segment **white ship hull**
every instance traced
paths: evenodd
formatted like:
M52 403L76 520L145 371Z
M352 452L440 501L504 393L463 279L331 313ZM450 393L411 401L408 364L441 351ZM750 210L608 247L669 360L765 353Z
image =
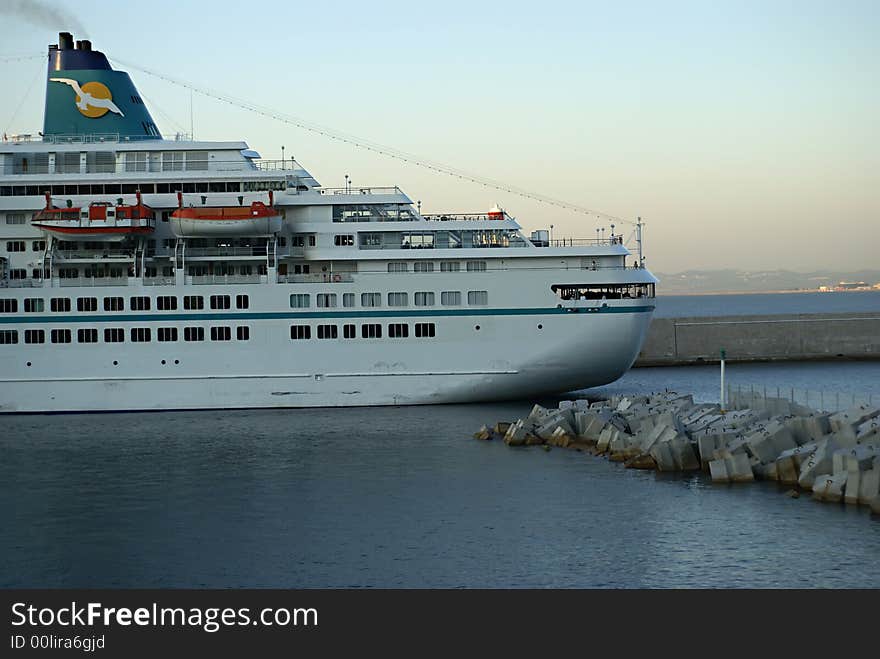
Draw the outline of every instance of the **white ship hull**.
M456 403L521 398L601 385L616 380L633 364L651 318L650 310L604 313L556 313L551 309L541 313L437 317L437 336L428 343L418 338L290 341L287 321L265 321L259 326L252 322L250 346L232 341L221 347L216 344L122 344L118 349L104 345L39 347L40 357L27 366L28 350L22 349L16 359L4 359L0 396L1 412L48 412L276 407L317 407ZM413 321L403 315L383 318L383 323Z

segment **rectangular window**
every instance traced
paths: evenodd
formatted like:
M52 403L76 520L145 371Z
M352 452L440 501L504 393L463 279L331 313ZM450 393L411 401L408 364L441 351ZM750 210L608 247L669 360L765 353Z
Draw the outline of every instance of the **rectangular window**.
M83 328L77 330L77 343L97 343L98 339L98 333L97 329L91 328Z
M151 342L151 328L131 328L131 342Z
M112 311L116 312L124 310L124 299L121 297L105 297L103 300L103 305L104 311Z
M210 298L210 309L230 309L230 296L226 295L211 295Z
M124 156L124 168L126 172L147 172L147 152L126 152Z
M466 267L467 271L472 272L479 272L486 271L487 267L485 261L467 261Z
M7 252L21 252L25 251L26 247L26 241L10 241L6 243L6 248Z
M177 300L176 296L159 296L156 301L157 303L157 310L164 311L172 311L177 309Z
M250 337L249 336L249 326L237 326L236 331L236 339L239 341L248 341Z
M22 280L27 278L27 274L26 269L20 268L22 269L9 269L8 274L10 280Z
M435 294L432 292L416 292L414 297L414 301L416 306L434 306L435 302Z
M393 323L388 325L388 336L391 338L404 338L408 337L408 324L402 323Z
M188 342L193 342L204 341L204 327L184 327L184 340Z
M150 310L151 306L150 302L150 298L147 296L139 296L135 297L130 297L130 309L133 311L143 311Z
M399 273L408 271L408 266L407 262L389 262L387 265L387 271L390 273Z
M338 327L335 325L319 325L317 328L317 339L334 339L338 338Z
M0 313L17 313L18 309L18 303L17 299L3 298L5 299L0 299Z
M18 330L0 330L0 344L5 345L18 343Z
M97 298L91 297L87 297L83 298L77 298L77 310L81 312L93 312L97 311L98 304L97 303Z
M25 313L40 313L44 311L44 300L40 298L26 298L24 301L24 309Z
M104 343L120 343L124 342L124 330L121 328L106 328L104 331Z
M380 293L361 293L361 307L381 307L381 297L382 297Z
M50 335L52 344L71 343L71 330L67 329L52 329Z
M355 293L343 293L343 307L355 307Z
M16 225L25 224L25 214L21 213L8 213L6 216L6 224L11 225Z
M218 327L211 327L210 331L211 341L231 341L231 328L227 326L220 326Z
M343 327L343 335L345 339L352 339L356 337L356 326L353 324L345 324Z
M40 240L32 242L32 250L36 252L44 251L46 247L46 241Z
M249 309L249 296L245 294L236 295L236 309Z
M330 294L317 294L316 300L317 302L317 307L322 308L333 308L337 306L337 295L332 293Z
M71 309L71 302L69 298L51 298L50 303L50 310L57 313L64 312L69 312Z
M488 303L488 295L487 291L468 291L468 305L475 306L486 306Z
M408 294L405 292L389 292L388 295L388 305L393 307L397 307L408 306Z
M382 338L382 326L379 324L365 324L361 326L361 334L362 338Z
M25 334L24 336L26 344L40 344L45 343L45 334L44 330L40 329L32 330L25 330Z
M202 310L204 307L204 301L202 296L188 295L190 296L184 296L184 310Z
M354 235L334 235L334 246L354 246Z
M310 294L290 294L290 308L306 308L310 307Z
M76 268L59 268L58 275L60 279L77 279L79 276L79 270Z
M461 293L458 291L445 291L441 293L441 305L446 306L457 306L461 305Z
M414 264L414 272L420 272L425 273L434 271L434 263L430 261L415 261Z
M306 325L291 325L290 328L290 337L294 340L307 339L311 339L311 330L310 326Z
M159 327L157 331L157 337L159 342L174 342L178 341L178 329L175 327L167 327L163 328Z
M415 323L415 336L418 338L424 338L435 337L435 323Z

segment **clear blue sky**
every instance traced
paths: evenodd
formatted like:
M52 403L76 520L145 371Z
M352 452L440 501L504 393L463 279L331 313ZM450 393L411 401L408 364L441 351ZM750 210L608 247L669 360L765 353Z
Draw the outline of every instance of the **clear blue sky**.
M40 2L76 18L99 51L187 81L527 189L620 216L645 218L648 263L659 272L696 268L794 269L879 267L880 210L880 2L443 2L426 6L411 2L259 3L154 1L140 5L92 0ZM279 157L282 144L325 185L340 185L346 172L359 185L399 184L428 211L480 211L500 202L529 230L555 224L554 235L595 236L595 220L408 166L195 95L195 136L205 139L245 139L266 157ZM34 133L42 124L43 61L0 61L5 101L0 108L0 129ZM0 55L39 54L75 21L50 17L38 23L7 12L16 0L0 0ZM189 91L130 70L162 130L168 133L189 129Z

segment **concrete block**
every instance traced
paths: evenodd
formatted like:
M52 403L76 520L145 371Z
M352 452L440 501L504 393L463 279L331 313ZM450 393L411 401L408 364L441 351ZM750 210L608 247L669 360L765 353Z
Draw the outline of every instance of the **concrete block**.
M658 442L650 449L650 455L657 464L657 468L661 471L668 472L677 471L676 463L671 449L670 442Z
M751 454L759 458L760 462L764 464L774 462L779 455L785 451L796 448L797 444L789 428L781 423L777 422L767 426L762 432L754 433L746 438Z
M556 412L547 416L542 423L535 428L534 433L546 441L550 438L559 427L568 435L575 435L575 432L568 420L568 415L562 412Z
M842 502L844 489L846 487L847 477L847 472L843 472L835 475L829 474L823 474L816 476L812 490L814 499L827 502Z
M880 497L880 462L875 462L874 467L871 469L860 473L859 484L857 496L858 504L869 505L871 501Z
M833 414L830 418L830 423L832 431L837 431L847 427L852 428L858 427L867 420L880 416L880 408L866 405L859 405L844 411Z
M725 458L711 461L709 464L710 472L713 482L748 482L754 480L754 476L748 456L742 453Z
M848 438L835 434L819 442L815 450L806 461L802 463L799 476L798 483L802 488L812 490L816 475L832 473L833 467L833 455L836 450L856 445L854 439L850 444Z
M704 435L697 440L697 444L702 470L708 470L709 463L713 458L713 453L717 450L725 446L724 440L718 435Z
M722 459L716 459L709 462L709 470L712 481L721 483L730 482L730 478L726 466L727 464L725 459L721 458Z
M692 446L690 442L682 436L679 435L667 443L672 453L676 468L682 471L692 471L699 470L701 465L695 454Z

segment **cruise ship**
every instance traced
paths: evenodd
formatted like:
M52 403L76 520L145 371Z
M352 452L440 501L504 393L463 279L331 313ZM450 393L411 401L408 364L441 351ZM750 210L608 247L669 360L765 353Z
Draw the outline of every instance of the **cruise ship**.
M552 239L545 230L528 233L502 208L474 214L424 214L399 187L324 187L295 160L267 161L242 141L212 142L163 138L128 73L113 69L104 54L65 32L49 47L44 124L41 134L5 136L0 149L0 407L5 413L431 404L526 398L607 384L630 368L642 346L654 308L655 280L638 251L633 255L614 232L592 239Z

